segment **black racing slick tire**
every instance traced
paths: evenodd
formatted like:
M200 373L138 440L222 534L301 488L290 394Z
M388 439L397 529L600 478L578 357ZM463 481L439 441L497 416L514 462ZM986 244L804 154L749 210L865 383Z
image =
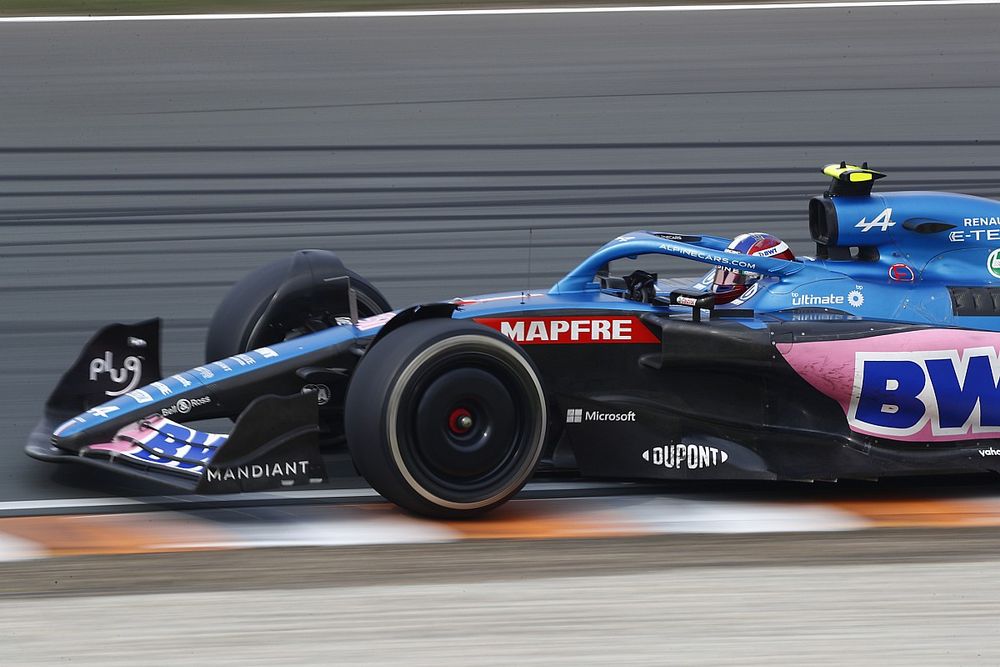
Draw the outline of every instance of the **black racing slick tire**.
M541 456L547 433L546 396L533 363L513 342L493 330L475 323L433 318L404 325L373 345L355 368L345 401L345 426L349 448L356 467L377 492L408 511L436 518L469 518L499 506L515 495L532 475Z
M289 277L289 272L293 265L294 257L286 257L258 268L233 285L218 306L210 323L206 338L206 363L248 351L252 333L277 292ZM363 318L389 311L391 306L376 287L355 272L345 269L344 274L350 277L350 284L357 303L358 316ZM296 327L305 327L306 322L291 323L288 331L274 333L278 339L260 344L270 344L306 331L295 331ZM349 313L317 313L315 318L309 318L312 323L326 321L338 316L344 316Z

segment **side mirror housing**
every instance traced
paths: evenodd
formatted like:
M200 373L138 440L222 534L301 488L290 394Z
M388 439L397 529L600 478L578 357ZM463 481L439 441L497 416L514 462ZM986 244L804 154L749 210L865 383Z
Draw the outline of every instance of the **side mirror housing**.
M710 311L714 310L716 303L716 296L713 292L700 291L692 289L680 289L674 290L670 293L670 304L675 305L684 306L692 308L692 319L696 322L701 322L701 310L705 309Z

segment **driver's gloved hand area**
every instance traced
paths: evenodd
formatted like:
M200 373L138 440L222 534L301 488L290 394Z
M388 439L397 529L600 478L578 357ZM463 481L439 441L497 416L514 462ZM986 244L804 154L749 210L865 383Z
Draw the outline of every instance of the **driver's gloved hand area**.
M651 273L641 270L635 270L631 274L624 276L626 288L625 295L626 299L644 303L653 303L656 298L656 291L655 287L658 277L656 273Z

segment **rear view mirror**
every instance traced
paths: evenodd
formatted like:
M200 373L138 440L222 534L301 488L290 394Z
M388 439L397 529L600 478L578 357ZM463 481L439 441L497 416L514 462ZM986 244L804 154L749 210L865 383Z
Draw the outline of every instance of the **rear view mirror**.
M701 322L701 310L706 309L710 311L714 309L716 302L716 295L711 292L702 291L691 289L679 289L670 292L670 304L691 307L693 321L697 322Z

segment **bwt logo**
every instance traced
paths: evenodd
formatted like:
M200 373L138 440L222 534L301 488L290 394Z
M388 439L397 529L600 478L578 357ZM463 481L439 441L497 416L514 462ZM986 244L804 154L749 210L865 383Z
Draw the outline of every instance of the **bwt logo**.
M850 426L864 432L888 436L906 436L918 433L929 424L932 436L956 436L1000 432L1000 364L994 347L956 350L894 353L857 353L854 383L848 417Z

